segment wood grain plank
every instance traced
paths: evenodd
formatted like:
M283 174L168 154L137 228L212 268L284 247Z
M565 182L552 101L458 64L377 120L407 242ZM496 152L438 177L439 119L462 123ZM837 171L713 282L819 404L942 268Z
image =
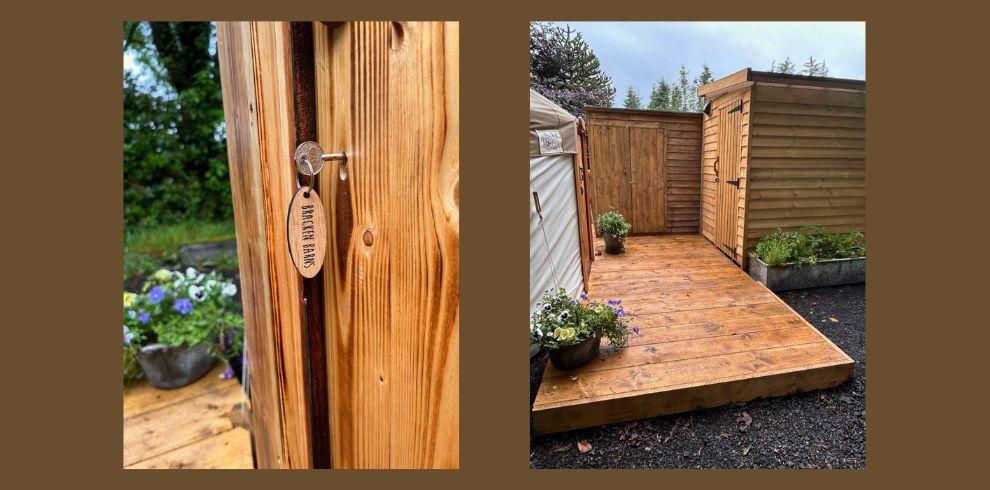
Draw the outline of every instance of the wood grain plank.
M458 29L456 23L412 22L347 22L332 29L317 28L317 100L328 116L318 123L321 144L328 148L339 148L354 156L347 162L347 178L342 181L337 170L321 174L325 205L333 223L329 258L331 273L325 274L331 368L330 381L331 426L334 468L455 468L459 463L458 371L459 343L459 200Z

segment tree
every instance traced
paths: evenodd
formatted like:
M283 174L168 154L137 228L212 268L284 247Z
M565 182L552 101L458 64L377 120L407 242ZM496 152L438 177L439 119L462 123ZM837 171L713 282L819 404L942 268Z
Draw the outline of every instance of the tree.
M770 71L772 72L786 74L796 74L796 67L789 57L786 57L784 61L777 65L775 61L776 60L772 61Z
M682 106L683 98L681 88L675 85L672 89L669 109L673 111L680 111Z
M642 103L638 94L631 85L627 90L626 97L623 104L625 108L630 109L642 109Z
M154 225L190 220L226 220L232 217L231 193L228 172L219 71L215 46L214 25L206 22L127 22L124 31L124 51L135 67L123 71L124 117L124 219L127 224Z
M649 104L648 108L651 110L670 110L671 106L671 86L662 77L661 80L655 85L651 91Z
M697 89L715 80L708 64L704 62L701 72L698 77L695 78L694 85L692 93L696 95L697 93ZM699 112L703 110L705 103L703 97L695 97L695 106L694 110Z
M692 97L691 92L691 85L688 80L688 71L685 66L682 64L679 71L679 84L678 88L680 92L679 103L675 106L675 110L682 111L689 111L693 109L694 105L693 101L695 97Z
M826 76L827 72L827 68L825 68L823 63L817 61L810 55L808 61L803 65L804 67L802 74L809 76Z
M614 89L611 78L602 72L599 59L579 33L568 25L564 28L547 23L533 22L530 26L530 84L533 89L554 101L570 113L583 116L585 106L599 106L612 107L616 90Z

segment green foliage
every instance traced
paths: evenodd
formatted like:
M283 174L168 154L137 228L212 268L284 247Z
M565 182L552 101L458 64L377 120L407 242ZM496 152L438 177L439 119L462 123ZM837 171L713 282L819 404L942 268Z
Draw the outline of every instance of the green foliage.
M776 60L772 60L770 69L769 71L774 73L789 74L796 74L796 67L789 57L786 57L784 61L778 64Z
M137 353L138 349L133 346L125 346L123 350L123 381L125 385L142 377L143 373L141 368L137 360Z
M627 90L626 97L624 101L624 107L628 109L642 109L642 102L637 92L636 92L631 85Z
M530 86L535 90L553 101L569 112L579 116L584 114L584 108L588 106L598 106L611 107L614 101L615 91L611 78L602 72L599 59L580 33L568 26L562 27L540 22L531 22L530 27Z
M651 89L650 99L648 108L651 110L671 110L671 86L663 78Z
M808 61L803 65L804 69L801 75L827 77L829 74L828 68L823 61L817 61L810 55Z
M677 90L680 95L679 99L679 104L674 107L675 110L684 112L694 110L695 101L697 97L691 92L694 92L693 88L688 79L688 74L689 72L683 64L682 64L679 70L679 80Z
M123 297L123 309L125 372L128 352L152 343L162 343L174 346L192 347L204 343L214 357L227 361L240 354L243 340L243 319L235 298L237 286L215 272L205 274L188 267L185 273L163 269L152 274L139 292L124 292Z
M611 344L620 348L626 345L630 331L626 314L619 300L610 300L605 304L590 302L583 292L579 301L571 299L563 288L555 292L551 290L546 291L531 319L531 343L550 350L577 344L591 337L595 332L609 339ZM638 333L638 327L633 327L632 331Z
M596 226L599 232L606 233L623 243L628 233L631 228L631 224L627 223L622 215L613 210L598 215L596 222Z
M704 97L697 97L697 89L704 85L714 81L714 76L707 63L703 63L700 75L694 79L691 95L694 102L694 106L692 110L699 112L703 110L705 103Z
M205 22L130 22L125 24L124 50L137 67L125 69L123 75L124 131L124 220L127 225L152 226L190 220L216 221L232 219L231 194L227 163L221 92L213 25Z
M218 222L207 222L189 221L170 225L125 227L124 242L124 280L147 275L160 269L177 263L179 249L184 245L192 243L235 239L234 223L230 221ZM202 265L223 270L237 270L237 256L224 257L214 263Z
M753 255L769 265L792 263L799 265L812 264L820 260L863 257L866 253L864 235L858 231L846 233L827 233L824 228L815 226L802 227L800 232L787 232L779 229L760 240Z

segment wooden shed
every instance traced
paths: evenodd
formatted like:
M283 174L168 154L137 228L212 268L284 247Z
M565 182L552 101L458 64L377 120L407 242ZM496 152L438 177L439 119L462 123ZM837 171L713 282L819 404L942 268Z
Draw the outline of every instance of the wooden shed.
M699 228L700 210L702 115L698 113L671 112L606 108L587 108L589 159L592 186L590 190L592 210L596 215L614 208L632 224L631 234L678 233L697 233Z
M748 68L698 88L698 95L705 97L707 105L704 116L701 203L701 234L744 268L759 239L777 229L796 230L803 226L819 225L836 232L856 230L866 231L865 193L866 189L865 132L865 81L759 72Z

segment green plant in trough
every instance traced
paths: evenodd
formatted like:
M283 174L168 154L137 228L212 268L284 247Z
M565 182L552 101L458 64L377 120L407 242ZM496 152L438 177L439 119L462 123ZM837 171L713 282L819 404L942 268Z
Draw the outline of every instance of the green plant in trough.
M854 231L847 233L827 233L824 228L816 226L805 226L798 232L783 231L779 229L760 240L753 255L769 265L777 265L791 263L799 265L812 264L820 260L865 257L865 237L860 231Z
M614 210L611 210L599 215L596 220L596 226L598 231L609 235L623 243L632 225L624 220L623 216Z

